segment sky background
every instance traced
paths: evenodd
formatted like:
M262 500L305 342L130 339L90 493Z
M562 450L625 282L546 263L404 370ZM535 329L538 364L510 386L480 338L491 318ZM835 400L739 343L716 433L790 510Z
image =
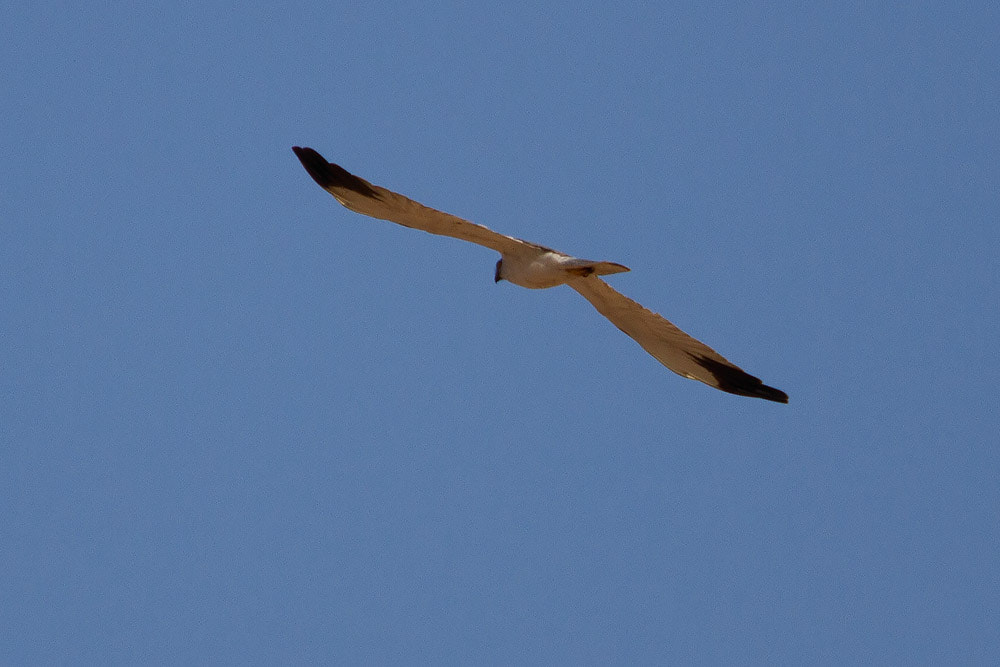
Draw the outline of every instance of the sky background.
M0 199L0 662L7 664L996 664L1000 659L1000 476L997 336L1000 325L1000 10L995 2L645 3L574 2L133 3L6 2L0 13L0 142L6 166ZM501 231L574 254L631 266L608 282L791 396L787 406L726 394L669 373L567 287L535 292L492 282L495 252L349 213L315 185L289 150L307 145L370 181Z

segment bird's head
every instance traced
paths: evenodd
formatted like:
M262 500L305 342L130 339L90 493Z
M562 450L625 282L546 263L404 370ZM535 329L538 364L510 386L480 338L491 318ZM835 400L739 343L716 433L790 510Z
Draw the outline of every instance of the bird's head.
M503 279L501 274L502 268L502 258L497 261L495 271L494 281L497 283Z

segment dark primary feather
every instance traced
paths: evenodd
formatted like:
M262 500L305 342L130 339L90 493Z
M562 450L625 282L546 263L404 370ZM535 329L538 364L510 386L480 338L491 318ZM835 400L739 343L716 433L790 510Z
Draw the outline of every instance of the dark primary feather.
M294 152L311 177L323 188L340 187L348 189L367 197L379 198L378 192L367 182L352 174L338 165L329 162L313 149L309 148L293 147Z
M723 391L734 394L751 397L756 397L771 401L788 404L788 398L786 393L778 389L766 385L758 378L747 373L734 365L723 363L705 356L690 355L697 363L710 373L716 380L715 387Z

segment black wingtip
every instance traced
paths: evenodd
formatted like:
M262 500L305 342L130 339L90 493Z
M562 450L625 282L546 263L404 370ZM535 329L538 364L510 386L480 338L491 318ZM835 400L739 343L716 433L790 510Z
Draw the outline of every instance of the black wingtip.
M771 401L786 404L788 403L788 395L779 389L765 385L761 380L733 366L702 356L691 356L694 360L713 375L720 390L738 395L760 398Z
M759 389L762 392L754 395L755 396L767 400L784 404L788 404L789 400L788 395L784 392L773 387L762 384Z
M351 190L368 197L378 198L378 194L369 183L350 173L341 167L328 161L312 148L293 146L293 151L309 174L320 187L328 190L332 187L341 187Z

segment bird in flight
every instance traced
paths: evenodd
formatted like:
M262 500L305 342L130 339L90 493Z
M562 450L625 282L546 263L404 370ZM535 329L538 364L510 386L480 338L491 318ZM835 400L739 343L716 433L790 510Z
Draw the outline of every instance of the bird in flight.
M293 147L294 152L310 176L345 207L358 213L434 234L448 236L478 244L499 252L502 257L496 262L495 283L504 280L526 288L539 289L565 284L581 294L598 311L672 372L729 393L783 403L789 402L783 391L767 385L730 362L710 347L686 334L670 322L616 291L599 277L631 270L621 264L576 258L542 246L492 231L486 227L425 206L404 196L373 184L328 161L312 148Z

